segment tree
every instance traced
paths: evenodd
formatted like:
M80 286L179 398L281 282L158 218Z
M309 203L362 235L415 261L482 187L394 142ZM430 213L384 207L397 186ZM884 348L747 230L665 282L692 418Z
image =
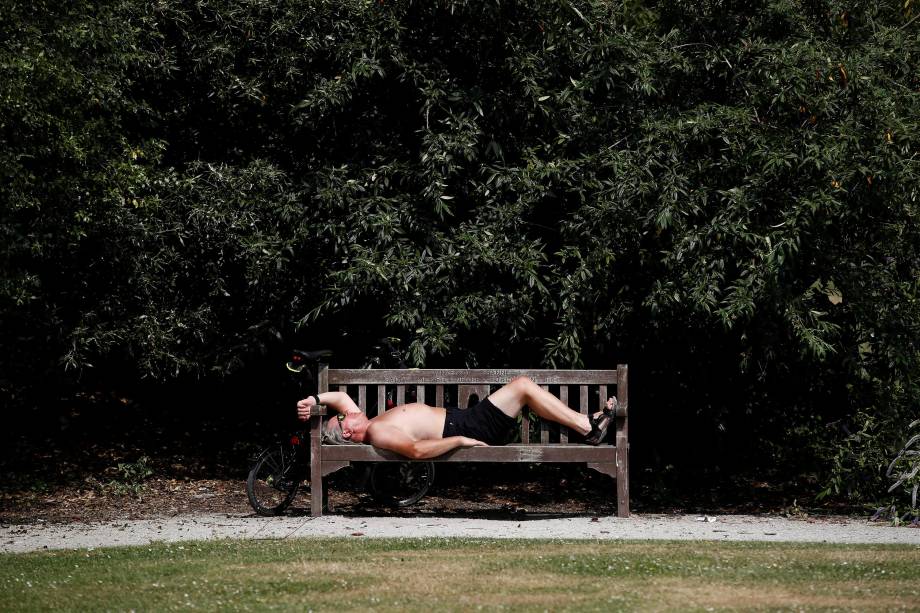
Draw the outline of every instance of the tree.
M58 377L62 370L103 381L217 375L257 363L272 348L302 342L338 345L341 364L371 364L377 339L388 338L412 365L594 366L629 360L636 378L636 423L646 466L668 465L687 447L686 433L711 444L689 469L723 469L720 454L749 455L738 467L771 468L786 477L821 468L829 492L877 492L886 455L917 406L917 244L918 38L913 4L861 3L458 2L136 2L13 4L2 32L3 201L4 275L0 299L8 394L34 373ZM844 437L866 427L871 415L872 444L840 445ZM651 437L661 420L672 425Z

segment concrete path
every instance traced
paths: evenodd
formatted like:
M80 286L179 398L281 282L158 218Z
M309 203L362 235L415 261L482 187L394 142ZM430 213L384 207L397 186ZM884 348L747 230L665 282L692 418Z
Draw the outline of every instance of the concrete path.
M742 515L711 516L635 515L629 519L578 517L542 519L499 520L447 517L345 517L341 516L269 518L220 515L179 516L171 518L89 524L0 525L0 552L22 552L50 549L69 549L230 538L267 539L342 536L351 538L398 537L418 538L425 537L580 539L656 539L735 541L810 542L853 544L910 544L920 547L920 529L841 518L804 520Z

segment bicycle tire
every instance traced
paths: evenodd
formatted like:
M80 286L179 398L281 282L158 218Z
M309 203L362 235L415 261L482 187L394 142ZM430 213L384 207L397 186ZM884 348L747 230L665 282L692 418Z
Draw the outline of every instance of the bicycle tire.
M281 514L290 506L303 480L302 475L309 472L298 466L295 450L280 444L263 450L247 476L247 494L250 504L257 514L264 516L275 516Z
M401 508L413 505L423 498L434 482L435 466L433 462L400 462L396 463L386 462L384 463L375 463L371 466L368 484L370 492L374 499L380 503Z

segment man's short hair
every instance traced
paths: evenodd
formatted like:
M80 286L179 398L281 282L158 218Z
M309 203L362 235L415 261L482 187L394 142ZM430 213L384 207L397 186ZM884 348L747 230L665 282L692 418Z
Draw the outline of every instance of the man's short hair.
M344 437L341 426L342 422L333 416L322 430L322 441L324 444L337 445L342 445L359 444Z

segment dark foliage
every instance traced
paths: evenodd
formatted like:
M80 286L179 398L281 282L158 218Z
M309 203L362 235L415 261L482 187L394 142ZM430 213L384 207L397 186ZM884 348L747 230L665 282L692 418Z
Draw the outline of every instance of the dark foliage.
M137 382L248 377L253 387L272 387L265 366L288 346L334 346L339 365L379 364L393 345L410 366L632 366L635 465L648 481L704 475L805 479L806 487L855 500L884 492L883 470L918 406L920 135L920 27L914 2L605 2L201 1L5 2L0 27L0 226L2 241L0 388L9 407L83 389L134 387Z

